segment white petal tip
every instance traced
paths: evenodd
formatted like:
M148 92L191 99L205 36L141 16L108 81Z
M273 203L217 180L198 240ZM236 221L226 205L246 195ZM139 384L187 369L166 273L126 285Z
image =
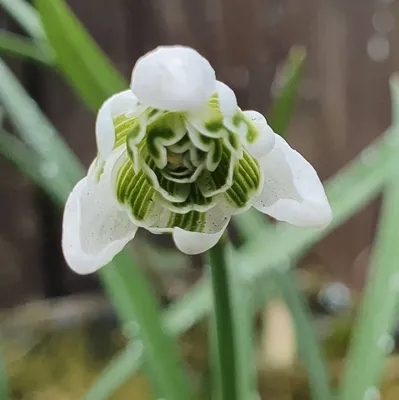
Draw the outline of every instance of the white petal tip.
M200 108L207 102L214 91L216 81L215 72L207 60L194 50L190 48L181 46L161 46L141 57L138 61L133 69L131 85L133 91L140 101L145 105L153 108L172 111L192 111Z
M236 113L238 109L237 100L234 91L228 86L222 82L218 81L216 83L216 90L219 100L220 109L224 116L228 117L232 117Z
M175 228L173 232L173 237L176 247L182 252L188 255L195 255L200 254L205 252L217 244L225 229L224 229L219 232L211 234L194 232L190 232L179 228Z
M249 139L245 140L247 149L250 154L255 158L259 159L267 155L274 148L276 139L276 135L268 124L265 117L257 111L249 110L244 112L245 116L255 129L257 130L258 136L251 144Z
M75 272L82 275L93 273L111 261L125 246L134 237L138 227L131 223L126 212L118 210L107 198L107 194L103 192L102 183L89 186L87 177L84 177L73 189L66 203L63 217L62 238L62 248L65 259L70 268Z

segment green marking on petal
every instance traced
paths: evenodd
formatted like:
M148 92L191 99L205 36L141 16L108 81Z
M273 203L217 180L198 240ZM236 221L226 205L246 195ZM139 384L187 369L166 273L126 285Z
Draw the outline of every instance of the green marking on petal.
M253 144L258 140L260 136L259 132L253 123L247 118L243 112L239 111L234 116L232 121L234 126L239 130L241 130L245 125L245 129L242 133L243 135L242 139L248 144Z
M141 130L140 124L138 118L129 118L124 115L121 115L114 119L115 135L115 143L113 148L114 150L124 144L128 135L138 136Z
M247 206L249 201L258 193L261 188L261 175L258 162L245 151L244 152L243 159L239 160L235 166L233 177L233 182L231 186L226 192L226 197L230 204L237 208L243 208Z
M137 175L133 169L133 165L131 160L127 159L120 168L116 177L116 197L121 204L128 206L134 219L137 221L144 221L148 217L155 206L154 198L155 196L155 191L148 182L147 178L141 170Z
M205 227L206 219L206 213L197 211L190 211L186 213L171 213L170 217L167 224L167 228L175 228L177 227L188 231L195 232L203 232Z
M143 165L143 170L146 176L148 181L153 187L163 197L168 201L175 203L181 203L187 200L190 190L190 183L183 183L169 180L156 165L154 160L150 157L148 157Z
M243 155L243 152L241 143L240 136L236 133L227 129L226 130L224 137L224 142L227 148L239 159L241 159Z
M168 147L168 151L169 150L174 153L184 153L184 152L189 150L193 145L192 142L191 142L188 134L187 134L175 144Z
M163 205L170 210L179 213L185 213L191 211L197 211L204 212L215 206L215 199L211 197L205 197L201 191L198 187L196 183L192 183L190 187L190 191L187 199L183 202L178 203L166 201L165 199L160 199Z
M219 138L222 136L224 129L224 117L220 109L219 100L216 94L213 94L207 104L203 109L196 112L188 113L187 116L188 123L196 129L202 134L211 138Z
M222 140L218 139L214 140L213 141L212 146L208 154L207 153L206 167L209 171L213 171L216 169L220 162L222 158L223 152L223 144Z
M166 147L178 143L183 138L186 133L185 127L183 124L181 116L176 113L166 113L161 117L159 118L147 128L146 141L147 147L150 154L159 168L164 168L167 164L167 152Z
M198 185L202 193L205 197L209 197L214 195L225 191L231 186L233 177L234 169L235 165L237 161L235 157L231 153L229 149L223 146L222 149L223 149L221 158L219 163L217 167L214 171L204 171L199 180Z

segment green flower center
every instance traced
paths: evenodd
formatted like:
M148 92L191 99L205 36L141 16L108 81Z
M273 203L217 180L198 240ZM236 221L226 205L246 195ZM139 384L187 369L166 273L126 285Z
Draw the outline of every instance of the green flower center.
M205 109L195 115L148 109L136 118L121 116L114 120L115 130L115 148L126 144L127 156L119 168L116 180L116 192L119 202L128 206L135 221L147 225L155 224L151 217L159 212L159 207L167 208L172 214L166 223L181 226L175 221L192 221L187 229L197 231L202 229L198 221L205 221L205 212L222 202L235 213L249 206L251 200L261 189L261 175L258 163L244 148L241 137L258 135L257 130L238 108L229 129L224 122L224 118L220 110L218 98L214 94ZM174 214L187 214L186 218ZM197 214L198 218L188 217Z

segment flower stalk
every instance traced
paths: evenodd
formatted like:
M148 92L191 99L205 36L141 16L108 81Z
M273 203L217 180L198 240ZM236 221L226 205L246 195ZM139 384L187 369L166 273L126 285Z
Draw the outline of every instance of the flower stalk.
M213 358L214 378L215 378L214 385L216 389L218 400L238 400L235 382L236 382L236 354L234 333L233 310L229 285L230 280L227 262L226 251L226 242L223 238L216 246L209 250L209 266L213 291L213 307L214 313L212 321L214 325L212 330L214 343L213 349L216 353Z

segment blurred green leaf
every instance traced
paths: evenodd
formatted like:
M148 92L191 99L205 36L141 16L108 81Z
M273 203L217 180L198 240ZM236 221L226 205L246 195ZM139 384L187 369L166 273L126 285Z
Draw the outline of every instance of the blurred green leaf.
M24 0L0 0L0 6L4 8L29 35L36 40L40 41L45 39L45 34L41 25L37 11L31 6L28 1Z
M0 53L4 53L13 57L18 58L27 59L33 61L38 62L47 66L53 66L55 61L52 54L49 50L46 51L44 46L38 46L35 42L20 35L5 31L0 31Z
M298 90L299 85L301 81L301 77L306 57L306 50L302 47L293 47L290 52L286 61L283 67L283 84L282 89L273 103L268 115L268 122L275 132L285 137L288 128Z
M73 87L89 108L96 111L107 98L119 91L126 89L127 85L119 73L113 66L73 14L63 0L36 0L36 4L49 42L56 54L58 66Z
M387 357L394 348L394 341L392 334L398 322L399 290L399 248L398 244L399 234L399 190L398 173L391 175L384 192L380 221L371 264L373 268L366 287L357 320L353 331L351 343L349 348L342 386L339 399L344 400L379 398L378 390ZM391 80L391 87L393 110L393 121L392 132L395 136L397 148L399 143L399 76ZM397 161L397 171L399 166Z
M71 189L71 183L65 179L61 179L57 176L44 175L47 168L52 168L51 164L45 161L33 150L22 141L16 137L3 131L0 134L0 153L11 162L28 178L39 187L43 189L54 202L63 204Z
M285 138L293 111L298 90L301 80L302 73L306 57L306 52L304 48L300 47L293 47L290 51L288 56L284 63L282 75L283 75L283 85L277 97L274 101L271 107L268 118L268 122L275 132ZM234 216L234 220L240 224L240 234L246 235L246 232L251 232L253 225L259 221L263 221L265 227L269 220L257 210L252 207L248 212ZM273 224L268 224L271 231L275 229Z
M0 58L0 101L19 133L23 140L48 162L54 162L58 169L63 171L67 176L72 185L83 176L84 171L79 162L59 135L49 121L43 114L36 103L29 97L24 89L4 62Z

